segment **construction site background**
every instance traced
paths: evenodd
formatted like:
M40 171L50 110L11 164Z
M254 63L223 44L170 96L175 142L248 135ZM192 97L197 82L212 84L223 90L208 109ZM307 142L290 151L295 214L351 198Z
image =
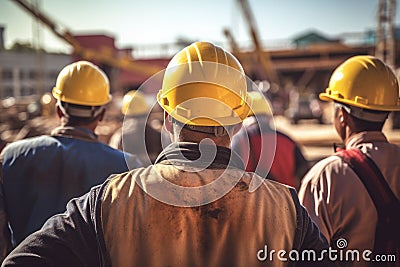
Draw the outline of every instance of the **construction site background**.
M340 63L353 56L361 54L376 55L389 64L400 76L400 27L394 26L395 0L379 0L377 15L377 27L360 33L344 33L336 37L328 37L319 31L306 31L291 39L270 41L260 40L255 18L247 1L237 0L246 21L251 43L237 43L230 29L221 29L228 40L221 46L230 47L232 52L241 62L247 75L251 78L270 100L274 110L276 127L289 135L303 146L306 157L313 162L332 153L331 143L340 141L331 124L331 105L317 101L317 95L325 90L332 72ZM129 48L120 48L116 46L115 38L110 35L97 33L81 35L75 34L69 29L59 27L51 17L24 0L12 0L45 27L49 29L58 37L72 47L71 55L49 53L33 45L16 43L12 48L5 48L3 34L6 29L0 24L0 137L2 141L8 143L25 138L48 133L60 123L54 112L54 100L49 93L55 83L58 72L65 65L73 61L83 59L91 61L100 66L110 78L113 100L108 106L105 120L101 122L97 130L100 140L108 144L109 137L124 123L120 109L123 95L130 90L136 89L152 75L165 68L172 55L193 41L182 38L171 44L133 46ZM397 113L392 115L384 130L390 141L400 144L399 132L400 124L400 115ZM156 104L149 118L155 129L161 130L163 116L160 108ZM310 108L300 106L300 99L305 99L304 103L315 103L321 111L318 115L304 115L301 110ZM155 99L155 95L159 88L148 87L143 91L149 99Z

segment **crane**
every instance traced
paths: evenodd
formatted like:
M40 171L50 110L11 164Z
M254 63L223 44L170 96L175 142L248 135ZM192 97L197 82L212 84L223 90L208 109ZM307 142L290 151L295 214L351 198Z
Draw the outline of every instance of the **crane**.
M236 41L230 29L226 28L223 31L223 32L225 36L228 40L231 47L231 49L232 53L236 55L237 54L239 53L239 49Z
M29 3L24 0L11 0L22 8L31 15L39 20L46 26L59 38L69 44L72 48L74 54L79 55L83 59L96 61L119 69L123 69L128 71L135 72L143 74L150 76L158 72L163 68L160 67L141 63L133 61L131 57L127 56L116 56L111 54L105 53L100 53L96 50L83 47L74 37L70 30L64 29L57 24L49 17Z
M240 5L242 11L245 19L247 21L249 30L253 43L255 47L255 52L259 61L269 80L273 83L278 83L278 76L276 71L272 64L269 54L263 50L259 37L254 17L251 11L250 6L247 0L237 0Z

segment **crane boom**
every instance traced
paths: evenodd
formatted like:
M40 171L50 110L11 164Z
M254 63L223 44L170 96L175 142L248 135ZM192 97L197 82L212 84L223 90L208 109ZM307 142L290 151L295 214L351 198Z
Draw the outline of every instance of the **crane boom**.
M225 28L223 32L225 36L228 40L231 47L231 50L233 54L237 54L239 51L239 49L236 41L231 31L227 28Z
M271 82L278 83L278 77L277 73L275 69L272 65L270 57L268 53L264 51L260 42L255 21L248 2L247 0L238 0L239 3L243 12L244 17L248 24L249 30L253 43L255 47L255 51L260 62L264 70Z

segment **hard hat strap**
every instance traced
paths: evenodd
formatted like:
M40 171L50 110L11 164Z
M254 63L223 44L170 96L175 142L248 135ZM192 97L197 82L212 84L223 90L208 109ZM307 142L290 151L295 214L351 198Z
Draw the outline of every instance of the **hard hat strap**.
M388 117L390 113L390 112L369 111L369 110L363 108L352 106L348 106L338 102L335 102L335 108L343 108L346 112L355 117L362 120L374 122L384 122Z
M100 114L104 109L104 107L102 106L96 106L80 107L76 105L71 105L68 103L58 100L57 103L60 109L66 117L72 116L84 118L94 118Z

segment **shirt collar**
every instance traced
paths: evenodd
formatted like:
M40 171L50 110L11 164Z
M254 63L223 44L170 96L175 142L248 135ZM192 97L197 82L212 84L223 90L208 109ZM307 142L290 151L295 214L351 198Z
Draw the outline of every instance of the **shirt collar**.
M365 131L352 135L346 142L346 149L348 149L356 147L360 144L363 143L382 142L388 142L388 141L386 137L382 132L378 131Z
M219 169L229 167L237 168L243 170L245 169L244 164L238 155L229 148L206 144L202 144L187 142L175 142L166 147L160 154L155 163L168 163L176 165L184 165L212 169Z
M84 128L68 126L61 126L56 128L51 132L52 137L53 136L60 136L79 139L86 141L98 141L98 136L92 131Z

